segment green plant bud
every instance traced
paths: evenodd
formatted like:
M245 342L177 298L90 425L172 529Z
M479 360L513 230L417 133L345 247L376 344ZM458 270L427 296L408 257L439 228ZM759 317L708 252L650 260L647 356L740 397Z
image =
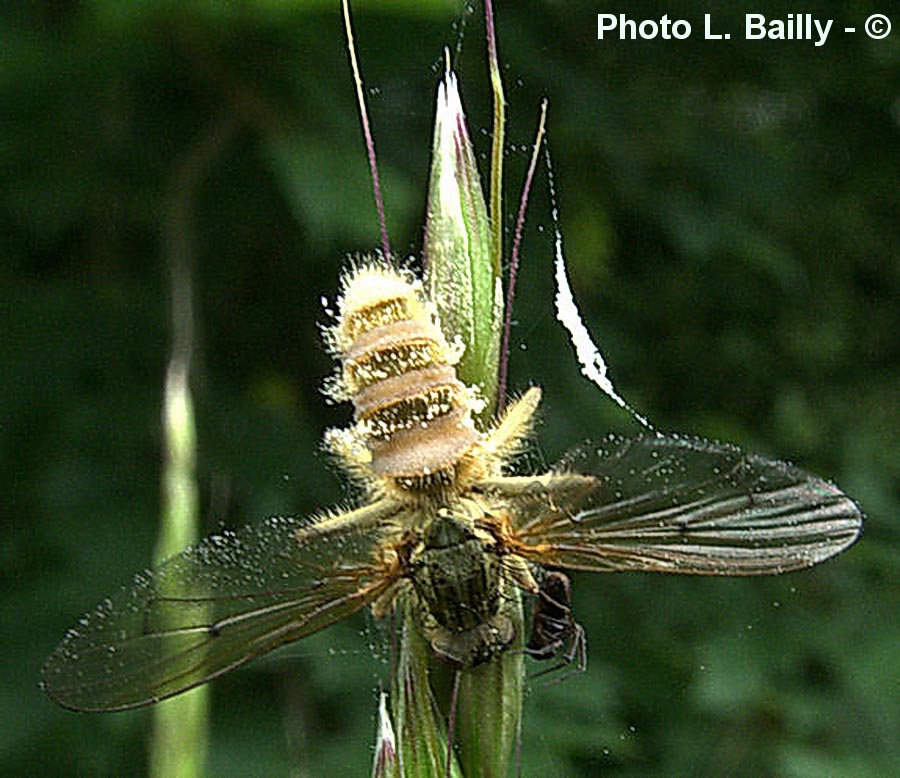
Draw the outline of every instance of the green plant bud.
M372 774L372 778L399 778L399 767L397 755L397 746L392 723L387 708L387 695L382 692L379 699L378 720L377 727L375 751Z
M454 73L448 70L438 89L437 105L423 250L428 294L437 306L441 325L449 341L461 339L464 349L456 370L461 380L478 388L485 403L481 420L490 419L496 404L497 380L503 309L500 257L493 255L489 217Z

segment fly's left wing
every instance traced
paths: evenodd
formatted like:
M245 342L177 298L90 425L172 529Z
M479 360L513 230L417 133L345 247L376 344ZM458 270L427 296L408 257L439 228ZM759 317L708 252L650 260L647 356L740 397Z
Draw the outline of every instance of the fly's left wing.
M147 705L197 686L279 646L311 634L355 612L378 597L392 582L389 565L378 552L384 531L382 523L345 523L327 532L317 532L313 521L293 518L272 518L265 522L208 538L165 562L156 569L137 574L132 582L79 621L44 665L42 676L44 689L58 704L81 711L115 711ZM390 517L390 506L380 506L385 519Z
M713 575L745 575L770 574L809 567L838 553L856 541L863 519L859 507L834 485L789 464L744 453L735 447L694 438L649 435L630 439L611 436L601 444L584 447L572 455L566 467L541 478L533 489L521 491L517 499L506 493L520 554L548 566L602 572L632 570Z

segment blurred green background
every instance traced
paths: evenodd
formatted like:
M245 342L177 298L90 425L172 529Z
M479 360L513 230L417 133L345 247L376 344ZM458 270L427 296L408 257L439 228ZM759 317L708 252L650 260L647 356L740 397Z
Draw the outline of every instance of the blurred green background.
M542 96L550 98L549 133L573 288L622 393L660 428L733 441L755 452L793 460L835 481L860 502L868 516L863 539L845 555L815 570L773 579L713 580L644 575L575 576L575 607L589 634L588 672L557 686L533 686L526 701L523 759L525 776L887 776L900 764L900 706L897 543L900 494L900 31L881 41L834 32L826 44L739 40L744 10L781 16L801 10L857 28L876 10L900 20L897 4L757 1L714 13L717 24L736 33L729 43L702 40L703 2L619 4L547 2L497 3L497 22L509 107L507 212L513 213ZM323 294L333 300L345 258L377 247L378 231L337 2L84 2L6 3L0 13L0 162L2 166L0 382L2 684L0 688L0 772L11 775L139 775L145 771L149 714L79 715L54 707L37 688L41 662L80 615L150 562L159 502L161 388L168 346L167 255L175 238L194 246L199 348L196 389L203 511L209 531L281 513L308 513L341 500L343 488L317 447L323 428L347 422L349 410L327 405L318 388L333 368L318 342ZM383 631L362 615L214 683L210 776L368 774L378 686L387 677ZM473 136L483 159L489 150L490 109L480 16L453 2L354 2L357 32L395 252L415 256L420 247L434 95L446 44L455 55ZM542 170L530 206L513 337L512 390L540 383L546 392L538 458L550 462L585 437L637 426L581 377L552 307L553 224ZM597 10L655 19L666 11L694 25L690 41L597 41Z

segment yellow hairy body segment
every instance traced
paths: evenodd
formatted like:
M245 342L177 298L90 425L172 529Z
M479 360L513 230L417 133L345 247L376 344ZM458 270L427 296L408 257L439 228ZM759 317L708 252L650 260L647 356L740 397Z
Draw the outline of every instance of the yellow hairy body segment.
M339 374L329 390L334 399L348 399L353 403L355 424L349 431L369 454L365 469L377 478L386 479L403 491L427 491L456 483L459 467L482 437L473 422L474 392L457 378L455 366L460 351L451 347L441 330L434 309L414 276L382 262L358 266L344 275L336 322L325 334L329 347L340 362ZM351 462L351 469L360 470L359 462Z

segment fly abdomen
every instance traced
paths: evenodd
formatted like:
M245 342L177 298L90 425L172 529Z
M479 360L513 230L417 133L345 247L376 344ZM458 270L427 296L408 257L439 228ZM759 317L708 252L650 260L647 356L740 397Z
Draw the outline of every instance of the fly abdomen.
M375 476L390 479L402 489L422 492L453 481L456 466L480 437L472 420L473 393L457 378L455 364L460 353L450 347L436 320L434 309L423 296L420 283L412 276L382 264L357 267L344 278L337 322L326 334L330 348L341 361L340 374L329 389L335 399L350 399L354 405L356 426L350 431L363 443L371 458L367 465Z

